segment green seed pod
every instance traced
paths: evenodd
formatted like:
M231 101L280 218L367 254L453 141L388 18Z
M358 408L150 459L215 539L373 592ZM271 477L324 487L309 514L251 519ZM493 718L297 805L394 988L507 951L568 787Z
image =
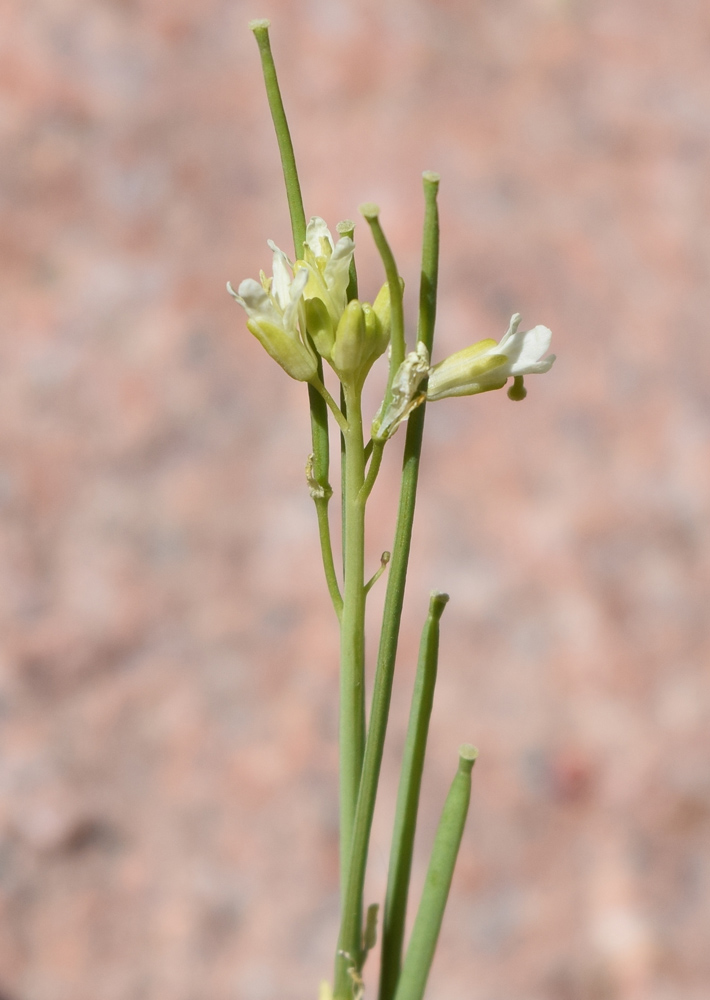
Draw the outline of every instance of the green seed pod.
M437 831L419 907L410 938L405 959L398 982L394 1000L423 1000L425 989L439 934L468 810L471 790L471 770L478 754L477 748L464 743L459 750L459 766L446 800Z

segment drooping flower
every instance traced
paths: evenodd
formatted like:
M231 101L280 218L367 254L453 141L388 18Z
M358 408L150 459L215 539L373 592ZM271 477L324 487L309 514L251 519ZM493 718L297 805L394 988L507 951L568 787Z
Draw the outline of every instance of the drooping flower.
M317 368L316 356L308 343L305 333L305 317L303 313L302 298L309 275L308 268L298 269L292 275L288 257L269 240L273 256L273 277L268 279L262 270L259 282L249 278L241 282L236 294L228 282L227 289L245 310L248 316L247 327L267 351L292 378L302 381L309 381L315 375Z
M509 391L510 398L521 399L525 394L522 377L529 374L548 372L554 362L555 354L544 357L550 346L551 332L547 327L539 325L527 331L518 331L520 315L516 314L512 317L508 330L499 343L491 339L484 340L455 353L431 368L427 388L427 399L432 401L451 396L463 396L502 388L510 377L515 378L514 386Z

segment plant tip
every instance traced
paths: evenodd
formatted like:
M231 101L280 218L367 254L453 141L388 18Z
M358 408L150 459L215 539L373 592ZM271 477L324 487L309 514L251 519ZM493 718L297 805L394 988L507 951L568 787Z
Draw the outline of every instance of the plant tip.
M371 202L367 202L360 205L359 210L363 217L368 220L375 219L379 216L379 206Z

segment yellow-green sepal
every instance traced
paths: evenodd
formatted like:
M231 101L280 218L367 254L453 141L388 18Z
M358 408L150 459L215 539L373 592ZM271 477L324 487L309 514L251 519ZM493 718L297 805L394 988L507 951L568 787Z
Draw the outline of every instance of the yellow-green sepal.
M310 381L316 373L317 366L316 359L308 348L298 339L289 335L281 328L265 320L258 321L250 318L247 322L247 328L259 341L272 358L293 378L300 381Z
M500 380L490 377L481 382L482 377L507 364L508 359L505 354L487 353L498 344L493 339L486 339L457 352L433 367L429 375L427 398L431 401L452 396L465 396L504 387L509 374L502 375Z

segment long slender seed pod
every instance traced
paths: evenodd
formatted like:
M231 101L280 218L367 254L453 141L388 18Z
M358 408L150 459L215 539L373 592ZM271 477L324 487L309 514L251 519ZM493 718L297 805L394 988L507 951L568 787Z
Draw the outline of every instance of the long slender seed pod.
M421 899L395 995L395 1000L422 1000L435 951L469 806L471 786L471 773L478 751L472 745L464 744L459 750L459 765L444 806L436 835Z
M267 97L279 148L291 222L295 254L297 258L302 258L304 244L306 237L306 222L300 185L293 146L279 85L269 37L270 22L264 18L250 21L250 26L258 45Z
M306 234L306 219L293 145L277 76L269 36L269 20L257 19L249 22L259 49L267 98L273 122L280 155L292 229L295 258L302 258ZM312 478L319 488L319 495L314 495L325 574L330 583L331 594L336 612L340 617L341 611L332 582L335 578L334 573L328 507L332 490L329 483L329 437L327 404L314 386L308 385L312 440ZM317 376L322 383L323 377L322 360L318 358Z
M382 951L379 1000L390 1000L394 995L401 967L407 903L418 808L426 747L437 673L440 621L445 606L449 599L448 595L434 591L431 596L428 616L422 632L419 657L399 786L392 844L389 863L387 889L382 932Z

